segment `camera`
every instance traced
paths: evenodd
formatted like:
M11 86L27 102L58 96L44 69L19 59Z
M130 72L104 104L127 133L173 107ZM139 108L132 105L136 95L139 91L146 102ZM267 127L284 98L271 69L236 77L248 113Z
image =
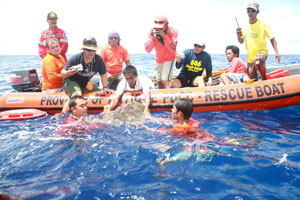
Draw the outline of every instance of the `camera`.
M151 35L152 33L153 38L154 37L158 36L156 35L156 31L157 30L153 29Z
M157 34L160 29L154 28L152 29L152 33L151 33L153 37L160 36Z
M79 64L71 67L74 67L72 68L78 71L83 71L83 67L82 64Z

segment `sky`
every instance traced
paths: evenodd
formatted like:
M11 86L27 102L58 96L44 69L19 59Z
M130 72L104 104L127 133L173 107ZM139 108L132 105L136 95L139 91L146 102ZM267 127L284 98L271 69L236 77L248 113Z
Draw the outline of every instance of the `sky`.
M99 46L106 46L109 32L118 31L121 37L121 45L125 47L130 54L139 53L145 53L144 46L150 29L153 25L155 17L161 13L167 16L170 25L178 30L178 42L177 51L181 53L184 49L191 48L198 41L205 41L207 52L213 54L223 54L227 45L236 45L240 48L241 54L246 54L245 44L239 44L236 35L237 24L235 18L237 18L240 28L248 24L248 17L246 11L246 6L249 1L243 0L154 0L148 1L140 0L30 0L0 0L0 17L1 21L0 42L0 55L38 55L38 44L41 32L48 28L47 15L50 11L54 11L58 16L58 26L67 32L69 43L68 55L80 52L84 37L91 36L96 38ZM260 4L260 12L257 17L267 22L271 27L277 41L280 54L300 54L300 0L261 0L256 2ZM269 53L274 55L274 50L268 40Z

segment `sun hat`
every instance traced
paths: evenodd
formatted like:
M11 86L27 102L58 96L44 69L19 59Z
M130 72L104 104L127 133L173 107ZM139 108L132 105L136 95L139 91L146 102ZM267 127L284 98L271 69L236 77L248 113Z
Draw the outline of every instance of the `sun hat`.
M168 25L168 22L167 17L161 14L159 15L155 18L154 24L154 28L163 28L167 23Z
M254 2L249 3L247 6L247 10L249 8L253 9L258 12L259 10L259 4Z
M86 37L85 39L84 37L82 49L84 49L95 50L95 51L99 49L99 47L98 47L96 39L93 37Z
M54 12L49 12L47 16L47 19L54 19L52 18L58 19L57 14Z
M196 45L205 46L205 42L200 40L201 41L199 41L193 44Z

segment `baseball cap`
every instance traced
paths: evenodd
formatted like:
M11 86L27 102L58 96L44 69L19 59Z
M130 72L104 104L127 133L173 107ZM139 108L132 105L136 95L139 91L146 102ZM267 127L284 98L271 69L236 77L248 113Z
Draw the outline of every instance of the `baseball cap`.
M99 49L99 47L98 47L96 39L93 37L86 37L85 39L84 37L82 49L84 49L95 50L95 51Z
M163 28L168 22L167 17L161 14L159 15L155 18L154 24L154 28Z
M247 10L249 8L253 9L257 11L259 11L259 4L257 3L252 2L247 5Z
M47 16L47 19L52 19L53 18L58 19L57 14L54 12L49 12Z
M108 38L116 37L120 39L120 36L118 32L114 31L110 33L109 34Z

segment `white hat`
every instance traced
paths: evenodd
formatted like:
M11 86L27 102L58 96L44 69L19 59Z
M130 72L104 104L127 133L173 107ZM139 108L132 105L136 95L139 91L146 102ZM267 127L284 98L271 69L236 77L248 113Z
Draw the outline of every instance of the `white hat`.
M199 41L193 44L196 45L196 44L201 46L205 46L205 42L203 41Z

